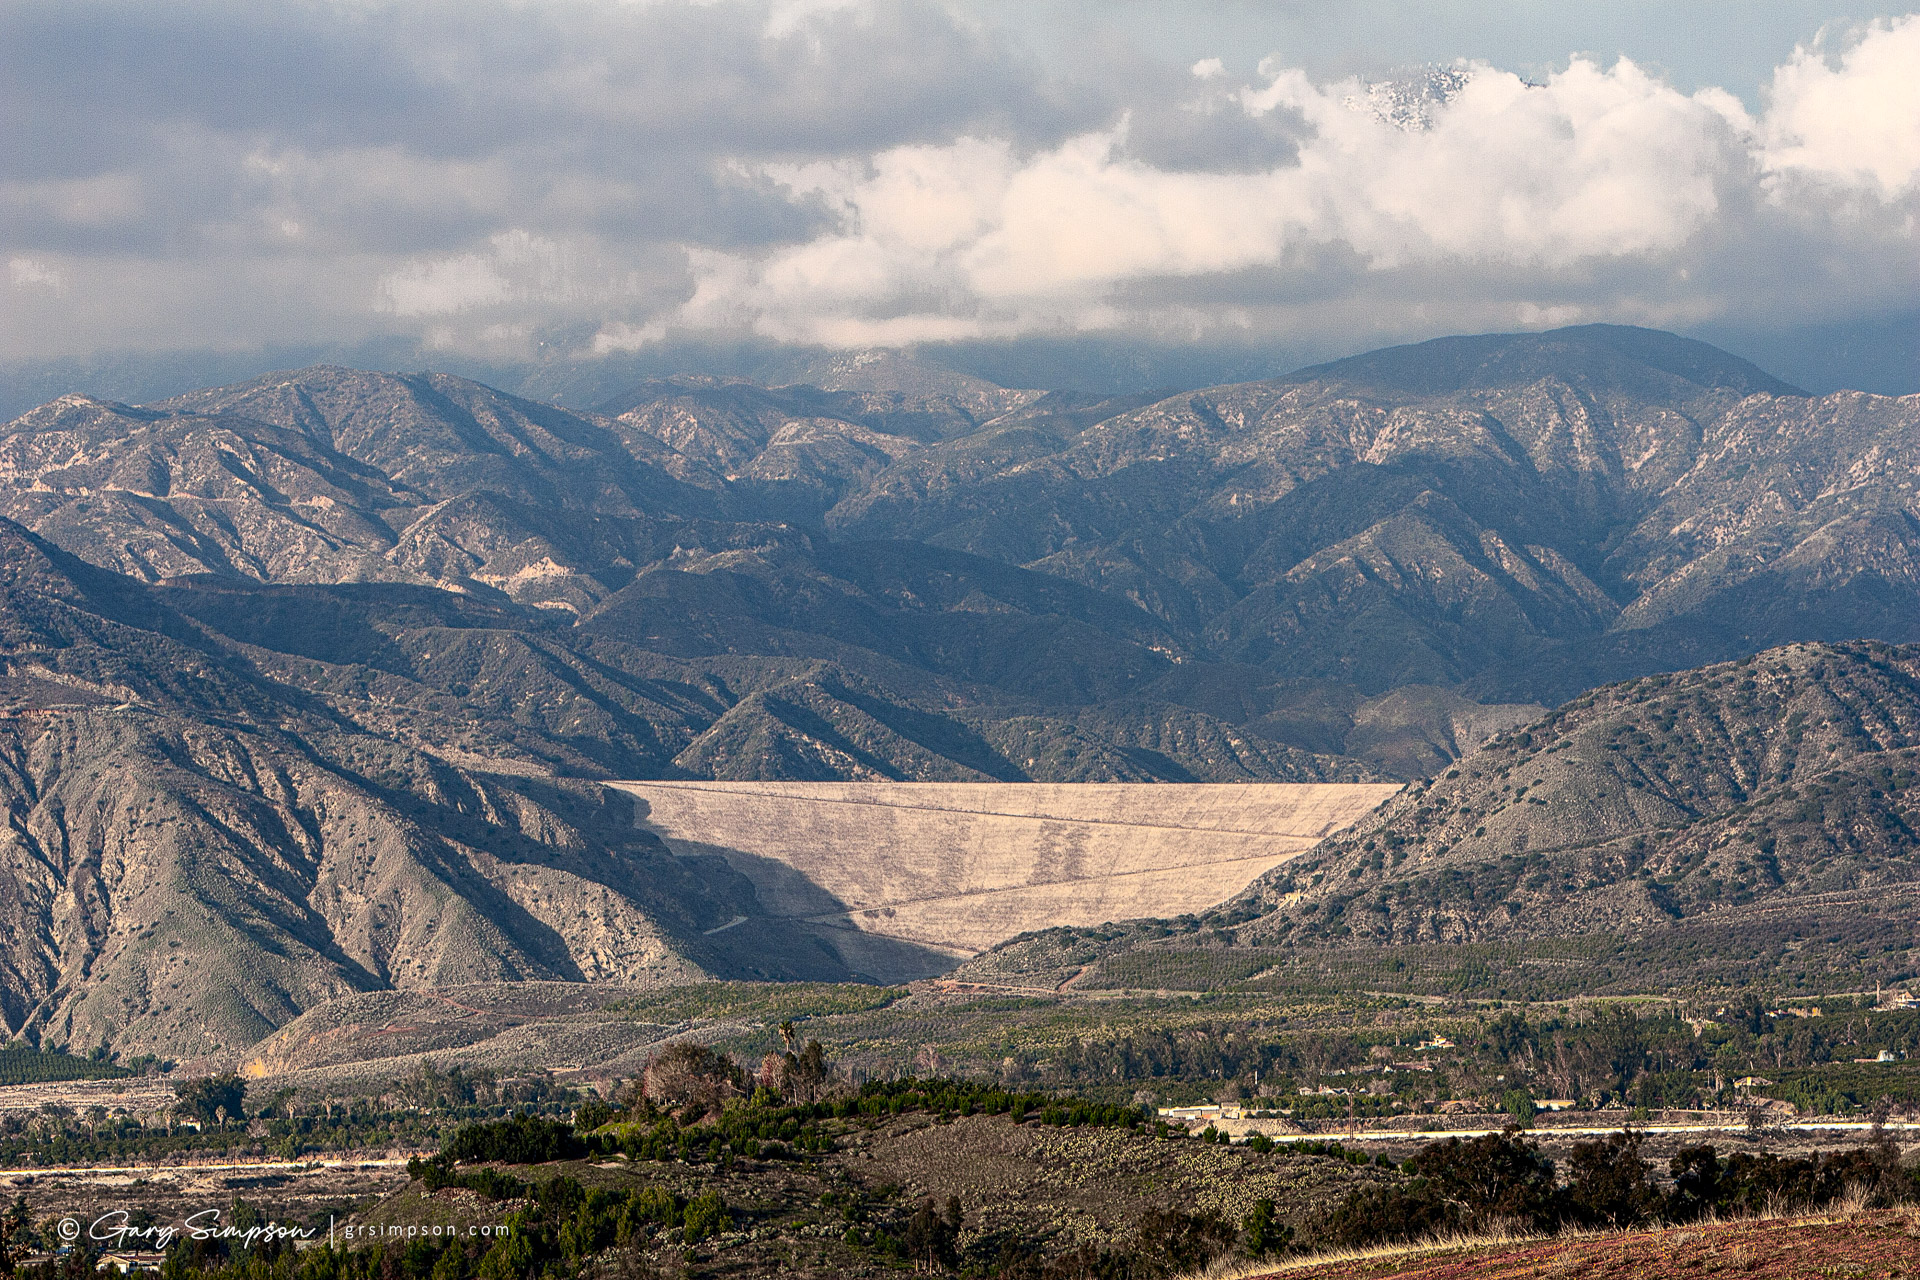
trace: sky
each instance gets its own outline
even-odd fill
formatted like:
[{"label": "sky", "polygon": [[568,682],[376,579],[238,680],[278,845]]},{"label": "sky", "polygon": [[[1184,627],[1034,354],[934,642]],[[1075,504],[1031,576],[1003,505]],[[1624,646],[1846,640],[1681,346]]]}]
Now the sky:
[{"label": "sky", "polygon": [[1874,4],[1507,0],[861,2],[857,0],[297,0],[245,3],[0,3],[0,256],[6,264],[0,362],[395,342],[470,360],[566,362],[712,349],[1220,350],[1315,358],[1424,337],[1599,321],[1651,325],[1793,351],[1920,331],[1920,16]]}]

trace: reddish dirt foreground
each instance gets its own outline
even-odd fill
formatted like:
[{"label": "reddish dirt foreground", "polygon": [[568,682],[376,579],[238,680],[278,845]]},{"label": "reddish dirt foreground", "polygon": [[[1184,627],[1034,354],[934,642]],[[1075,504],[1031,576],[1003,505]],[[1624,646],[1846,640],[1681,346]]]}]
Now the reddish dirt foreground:
[{"label": "reddish dirt foreground", "polygon": [[1597,1236],[1569,1237],[1487,1245],[1466,1245],[1296,1264],[1274,1270],[1242,1273],[1246,1280],[1269,1276],[1277,1280],[1330,1280],[1334,1277],[1393,1277],[1397,1280],[1504,1280],[1521,1277],[1655,1277],[1661,1280],[1724,1275],[1766,1280],[1829,1276],[1872,1278],[1920,1277],[1920,1209],[1735,1221]]}]

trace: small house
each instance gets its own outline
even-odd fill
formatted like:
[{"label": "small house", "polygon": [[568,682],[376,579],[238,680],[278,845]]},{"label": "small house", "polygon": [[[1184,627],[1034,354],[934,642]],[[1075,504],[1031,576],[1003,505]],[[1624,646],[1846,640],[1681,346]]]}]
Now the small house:
[{"label": "small house", "polygon": [[102,1255],[96,1265],[96,1270],[103,1272],[111,1271],[123,1275],[146,1271],[158,1271],[167,1258],[165,1252],[149,1251],[111,1251]]}]

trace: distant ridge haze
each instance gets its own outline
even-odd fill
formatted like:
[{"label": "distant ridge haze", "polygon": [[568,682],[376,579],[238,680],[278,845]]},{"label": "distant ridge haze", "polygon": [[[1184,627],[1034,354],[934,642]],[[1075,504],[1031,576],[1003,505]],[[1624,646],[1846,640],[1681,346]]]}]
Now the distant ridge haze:
[{"label": "distant ridge haze", "polygon": [[1648,376],[1662,374],[1700,386],[1781,396],[1808,395],[1745,360],[1703,342],[1660,331],[1627,326],[1595,324],[1559,329],[1536,335],[1498,334],[1446,337],[1371,352],[1300,369],[1281,380],[1292,382],[1351,382],[1383,390],[1430,395],[1521,386],[1552,378],[1578,381],[1586,385],[1648,390]]},{"label": "distant ridge haze", "polygon": [[[668,343],[641,352],[598,355],[557,351],[539,360],[497,359],[445,351],[401,339],[268,350],[133,352],[56,360],[0,362],[0,416],[9,418],[64,393],[78,392],[133,403],[163,400],[200,387],[246,380],[273,371],[324,363],[360,368],[431,369],[468,377],[522,396],[583,408],[600,407],[641,381],[690,373],[776,385],[836,386],[832,368],[878,356],[880,369],[919,368],[917,378],[958,379],[1000,387],[1068,390],[1120,395],[1159,389],[1170,392],[1243,381],[1285,378],[1368,354],[1340,355],[1323,345],[1206,343],[1170,344],[1119,338],[1033,338],[1012,342],[926,344],[907,349],[843,352],[736,341],[722,344]],[[1773,333],[1719,326],[1693,336],[1724,351],[1743,351],[1754,364],[1818,393],[1854,389],[1896,396],[1920,391],[1920,315]]]}]

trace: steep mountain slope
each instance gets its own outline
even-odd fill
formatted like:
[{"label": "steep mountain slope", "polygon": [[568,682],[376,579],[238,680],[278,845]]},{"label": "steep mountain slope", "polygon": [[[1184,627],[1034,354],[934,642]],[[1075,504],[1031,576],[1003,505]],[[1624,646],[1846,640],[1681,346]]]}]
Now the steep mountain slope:
[{"label": "steep mountain slope", "polygon": [[[1108,779],[1264,776],[1308,780],[1369,774],[1240,732],[1247,749],[1182,758],[1131,742],[1137,736],[1185,740],[1165,723],[1195,721],[1192,709],[1126,707],[1128,744],[1101,742],[1087,705],[1134,692],[1182,654],[1182,641],[1137,607],[1049,576],[914,544],[828,544],[786,523],[707,518],[714,503],[779,503],[767,488],[722,493],[731,455],[692,459],[618,423],[530,405],[457,380],[317,369],[140,410],[69,397],[15,422],[4,437],[9,510],[99,564],[169,585],[173,605],[251,647],[262,672],[322,694],[361,726],[423,744],[456,743],[490,757],[503,736],[557,770],[635,776],[759,768],[806,777],[844,766],[874,777],[1025,777],[1029,769]],[[762,460],[794,411],[841,409],[889,424],[905,409],[877,393],[687,385],[665,383],[652,409],[698,420],[681,441],[696,455],[731,422],[774,423],[746,445]],[[983,726],[1008,718],[1026,766],[965,745],[978,733],[946,714],[964,708]],[[862,710],[832,694],[806,718],[790,708],[848,684],[864,689]],[[875,713],[895,730],[878,744],[868,723]],[[771,736],[785,746],[743,751],[742,741]]]},{"label": "steep mountain slope", "polygon": [[0,437],[4,513],[98,564],[150,580],[197,574],[232,575],[272,582],[400,581],[501,593],[525,603],[582,611],[629,580],[638,567],[686,546],[730,550],[779,539],[781,531],[707,520],[725,508],[722,481],[655,440],[608,422],[508,397],[473,383],[438,375],[394,376],[322,368],[192,395],[145,410],[68,396],[14,421]]},{"label": "steep mountain slope", "polygon": [[[411,680],[401,701],[420,708],[471,680],[424,681],[393,645],[413,624],[378,620],[400,597],[367,594],[342,607],[388,639],[378,653],[323,653],[297,625],[263,641],[234,594],[253,583],[422,585],[519,610],[432,647],[474,655],[499,697],[478,718],[552,721],[531,694],[563,666],[592,727],[554,761],[585,756],[619,771],[878,769],[876,776],[999,776],[1011,759],[1096,761],[1116,777],[1198,775],[1189,759],[1128,757],[1195,714],[1254,742],[1226,774],[1297,751],[1354,755],[1404,775],[1439,768],[1514,716],[1471,707],[1552,703],[1608,679],[1708,662],[1799,639],[1920,638],[1919,401],[1847,395],[1812,398],[1713,348],[1645,330],[1592,326],[1544,334],[1448,339],[1150,403],[1004,390],[893,358],[849,358],[815,372],[824,388],[677,377],[639,385],[591,414],[537,405],[456,378],[316,368],[135,409],[68,397],[0,431],[0,509],[94,563],[194,592],[265,649],[332,663],[314,676],[327,690]],[[700,684],[723,656],[734,663],[697,712],[611,692],[638,679]],[[1391,734],[1359,727],[1360,706],[1412,686],[1450,690],[1466,712],[1423,695],[1395,704]],[[520,696],[508,675],[528,636],[542,637]],[[877,720],[830,685],[897,709]],[[911,711],[960,753],[910,730]],[[672,763],[730,714],[718,737]],[[996,741],[997,763],[967,741]]]},{"label": "steep mountain slope", "polygon": [[394,541],[385,513],[424,503],[423,497],[392,484],[384,475],[291,431],[231,415],[187,418],[69,395],[11,423],[0,441],[0,474],[5,474],[5,514],[94,563],[149,580],[189,573],[231,572],[269,580],[353,580],[390,574],[379,553]]},{"label": "steep mountain slope", "polygon": [[1683,921],[1754,919],[1782,903],[1812,904],[1834,921],[1920,896],[1920,648],[1858,641],[1841,645],[1795,645],[1677,675],[1650,677],[1593,691],[1519,731],[1504,734],[1430,783],[1413,786],[1379,814],[1251,892],[1240,908],[1263,913],[1241,929],[1242,939],[1317,938],[1390,941],[1454,941],[1652,931]]},{"label": "steep mountain slope", "polygon": [[[1152,402],[1015,391],[866,360],[820,369],[820,387],[673,379],[641,385],[592,414],[544,406],[454,378],[315,368],[139,408],[67,396],[0,431],[0,539],[0,792],[11,816],[0,860],[0,1018],[58,1043],[198,1055],[237,1045],[338,994],[480,977],[656,981],[750,971],[739,937],[706,933],[747,914],[752,886],[720,866],[669,857],[592,779],[1326,782],[1433,776],[1347,836],[1216,916],[1224,945],[1671,936],[1678,929],[1850,926],[1917,896],[1920,651],[1856,640],[1920,638],[1920,398],[1809,397],[1714,349],[1642,330],[1598,328],[1444,341]],[[770,946],[750,960],[759,976],[846,976],[850,964],[824,949]],[[1158,945],[1124,930],[1102,946]]]},{"label": "steep mountain slope", "polygon": [[974,958],[951,975],[960,982],[1100,988],[1165,987],[1330,993],[1360,990],[1541,999],[1707,988],[1818,992],[1913,981],[1920,965],[1920,646],[1853,643],[1787,645],[1735,662],[1597,688],[1402,791],[1369,816],[1210,911],[1174,920],[1040,931]]},{"label": "steep mountain slope", "polygon": [[311,440],[377,470],[434,502],[480,491],[499,493],[524,504],[629,515],[644,510],[712,514],[717,508],[702,496],[715,488],[712,476],[689,464],[687,457],[647,436],[599,418],[510,396],[468,380],[441,374],[393,375],[323,367],[180,396],[157,407],[183,412],[244,417],[301,432]]},{"label": "steep mountain slope", "polygon": [[1915,448],[1920,445],[1920,401],[1843,394],[1813,399],[1710,347],[1647,331],[1598,326],[1539,335],[1449,339],[1322,366],[1283,380],[1201,391],[1112,417],[1065,438],[1010,425],[939,444],[895,463],[827,516],[841,535],[919,538],[1054,572],[1133,599],[1191,637],[1196,650],[1282,675],[1337,680],[1373,693],[1412,682],[1449,684],[1511,698],[1558,700],[1606,678],[1732,656],[1784,640],[1871,635],[1915,639]]},{"label": "steep mountain slope", "polygon": [[[812,936],[726,935],[724,925],[766,914],[753,883],[716,857],[672,853],[636,824],[632,802],[588,779],[637,762],[669,775],[702,760],[719,776],[928,776],[986,781],[1047,773],[1071,778],[1366,777],[1365,768],[1264,743],[1183,708],[1140,706],[1106,724],[973,708],[965,687],[898,670],[895,681],[947,710],[921,711],[829,662],[684,662],[578,632],[506,602],[396,585],[245,587],[230,579],[156,587],[97,569],[0,520],[0,801],[10,818],[0,841],[0,1025],[44,1043],[199,1059],[251,1043],[315,1005],[351,992],[432,988],[465,981],[609,981],[642,986],[732,976],[845,980],[871,961]],[[1045,592],[1080,590],[1042,579]]]},{"label": "steep mountain slope", "polygon": [[631,808],[591,784],[463,768],[355,727],[315,700],[249,672],[220,640],[141,585],[73,561],[9,524],[0,524],[0,685],[0,799],[10,817],[0,844],[0,1017],[8,1031],[81,1046],[103,1043],[186,1058],[248,1043],[313,1003],[353,990],[429,985],[472,976],[684,980],[702,975],[700,931],[733,917],[752,889],[725,871],[674,858],[632,824]]},{"label": "steep mountain slope", "polygon": [[[636,712],[587,755],[619,770],[879,770],[875,776],[998,776],[1005,766],[911,733],[874,755],[886,735],[828,684],[940,719],[939,733],[984,735],[1006,759],[1096,760],[1118,780],[1142,767],[1126,722],[1163,741],[1181,717],[1206,716],[1253,742],[1246,761],[1303,751],[1355,755],[1405,776],[1443,766],[1512,714],[1456,713],[1425,696],[1400,703],[1392,741],[1357,725],[1358,706],[1410,686],[1446,688],[1470,704],[1537,705],[1620,676],[1698,664],[1797,639],[1920,638],[1919,402],[1842,394],[1814,399],[1715,349],[1650,331],[1593,326],[1544,334],[1443,340],[1150,403],[1003,390],[892,358],[851,358],[816,371],[825,388],[677,377],[638,385],[592,414],[543,406],[450,377],[310,369],[137,409],[69,398],[31,413],[0,433],[0,509],[90,561],[155,582],[418,585],[523,608],[502,629],[648,673],[737,658],[727,693],[699,714]],[[1182,759],[1143,764],[1157,778],[1196,772]],[[673,763],[726,713],[735,717],[712,741]],[[316,657],[308,637],[262,647]],[[371,619],[390,598],[365,597],[353,609]],[[753,700],[794,679],[793,697]],[[1021,746],[1038,722],[1050,746]]]}]

